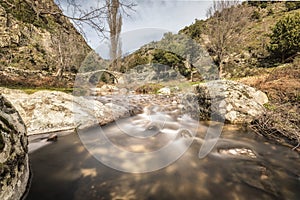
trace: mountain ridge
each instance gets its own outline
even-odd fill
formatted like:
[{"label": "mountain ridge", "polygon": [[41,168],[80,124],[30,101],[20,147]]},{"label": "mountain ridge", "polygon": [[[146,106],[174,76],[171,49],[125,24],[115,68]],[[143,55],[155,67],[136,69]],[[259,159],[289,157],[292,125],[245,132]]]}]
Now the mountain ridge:
[{"label": "mountain ridge", "polygon": [[[74,75],[80,67],[81,63],[91,49],[69,20],[61,14],[63,13],[54,2],[53,0],[27,0],[23,1],[17,0],[4,0],[0,2],[0,45],[1,49],[0,54],[0,85],[5,86],[23,86],[64,85],[74,79]],[[56,80],[59,74],[61,69],[65,72],[59,79],[61,83]],[[42,10],[48,10],[49,14],[44,14],[38,13]],[[51,14],[51,12],[58,14]]]}]

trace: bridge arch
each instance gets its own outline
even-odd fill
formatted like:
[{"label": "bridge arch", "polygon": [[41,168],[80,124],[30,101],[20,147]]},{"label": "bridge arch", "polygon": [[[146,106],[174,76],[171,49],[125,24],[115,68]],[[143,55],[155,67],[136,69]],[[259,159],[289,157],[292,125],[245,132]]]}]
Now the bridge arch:
[{"label": "bridge arch", "polygon": [[107,70],[102,69],[104,70],[99,70],[88,72],[77,74],[81,77],[83,78],[87,78],[85,79],[88,80],[89,83],[92,83],[93,81],[92,79],[98,78],[99,81],[99,77],[96,76],[101,75],[104,73],[106,73],[112,76],[114,80],[115,83],[118,83],[118,78],[115,72]]}]

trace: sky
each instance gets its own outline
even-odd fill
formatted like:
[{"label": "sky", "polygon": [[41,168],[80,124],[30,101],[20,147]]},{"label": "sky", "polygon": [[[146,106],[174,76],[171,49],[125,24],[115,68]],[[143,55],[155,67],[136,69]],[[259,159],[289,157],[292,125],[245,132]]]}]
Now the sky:
[{"label": "sky", "polygon": [[[122,38],[122,45],[123,53],[126,54],[133,51],[143,45],[152,41],[160,40],[165,32],[171,32],[176,33],[181,29],[193,23],[197,19],[205,19],[207,9],[212,3],[212,1],[188,0],[135,0],[136,3],[135,12],[130,12],[130,17],[123,16],[123,23],[121,36]],[[93,30],[92,31],[87,27],[85,33],[88,44],[99,53],[101,57],[108,58],[108,45],[107,41],[102,41]],[[89,7],[88,1],[92,1],[91,3],[96,2],[93,0],[85,0],[85,5]]]},{"label": "sky", "polygon": [[167,0],[163,1],[159,0],[138,0],[137,3],[136,12],[131,14],[133,15],[129,18],[125,18],[124,22],[123,31],[127,31],[136,29],[141,28],[161,28],[176,32],[184,27],[193,23],[195,19],[204,19],[206,14],[206,10],[211,3],[210,1],[172,0]]}]

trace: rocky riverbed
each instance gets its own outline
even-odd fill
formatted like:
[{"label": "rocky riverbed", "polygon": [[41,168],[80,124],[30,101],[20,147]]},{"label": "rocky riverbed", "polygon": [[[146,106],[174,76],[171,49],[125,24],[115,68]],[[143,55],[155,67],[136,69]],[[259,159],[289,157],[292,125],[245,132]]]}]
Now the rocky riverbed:
[{"label": "rocky riverbed", "polygon": [[141,111],[142,107],[148,104],[168,104],[170,108],[175,105],[180,104],[182,109],[191,114],[196,118],[207,120],[214,116],[218,116],[228,123],[248,123],[256,117],[264,113],[264,109],[263,104],[267,103],[268,99],[265,94],[248,86],[231,81],[213,81],[206,84],[195,85],[193,94],[182,93],[174,95],[170,94],[156,95],[136,95],[129,93],[122,93],[121,90],[114,94],[108,94],[105,96],[75,96],[61,92],[53,91],[39,91],[29,95],[19,90],[13,90],[4,88],[0,88],[0,92],[16,107],[27,127],[28,136],[39,133],[73,129],[76,127],[85,128],[97,124],[103,125],[111,122],[121,117],[132,115]]},{"label": "rocky riverbed", "polygon": [[[150,120],[146,127],[148,127],[150,132],[157,129],[160,130],[167,123],[160,126],[161,122],[160,117],[157,113],[168,113],[170,119],[186,120],[186,117],[192,117],[196,124],[198,120],[206,120],[213,119],[215,115],[217,121],[229,123],[248,123],[256,117],[264,113],[264,105],[268,100],[265,94],[250,87],[230,81],[216,81],[211,83],[195,85],[193,93],[186,93],[151,95],[137,95],[130,93],[117,92],[113,94],[107,92],[105,96],[73,96],[73,95],[55,91],[39,91],[32,94],[27,94],[19,90],[14,90],[2,88],[0,90],[5,97],[10,100],[20,114],[27,128],[30,142],[29,147],[31,153],[47,144],[51,144],[47,139],[50,133],[59,132],[59,137],[66,137],[60,131],[67,131],[74,132],[74,130],[83,131],[95,125],[103,125],[108,124],[122,118],[126,121],[126,118],[138,115],[151,117],[146,120]],[[239,156],[252,159],[256,159],[258,155],[249,145],[240,145],[233,147],[226,145],[219,148],[215,151],[215,155],[227,156],[228,158]],[[192,136],[188,132],[182,132],[181,137],[188,138]],[[140,123],[146,123],[145,120],[138,120],[139,122],[131,128],[138,127]],[[203,139],[195,139],[203,144]]]}]

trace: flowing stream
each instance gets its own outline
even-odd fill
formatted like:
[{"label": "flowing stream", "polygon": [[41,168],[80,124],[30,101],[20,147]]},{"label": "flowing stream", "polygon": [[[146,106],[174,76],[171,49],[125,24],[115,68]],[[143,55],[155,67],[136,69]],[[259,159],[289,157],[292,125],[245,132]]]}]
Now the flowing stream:
[{"label": "flowing stream", "polygon": [[[122,119],[102,127],[94,127],[77,134],[71,134],[59,137],[57,141],[30,153],[30,161],[32,173],[32,180],[30,189],[26,199],[31,200],[67,200],[72,199],[76,200],[125,199],[251,199],[300,199],[300,173],[299,154],[286,147],[274,144],[242,127],[231,125],[224,125],[221,136],[212,150],[206,157],[200,159],[198,153],[209,127],[217,131],[218,123],[208,122],[198,122],[180,113],[178,109],[164,109],[160,106],[154,105],[147,105],[142,114]],[[127,152],[139,153],[152,152],[153,154],[137,158],[131,158]],[[127,173],[131,171],[136,172],[140,170],[146,173]],[[168,146],[163,152],[156,151]]]}]

